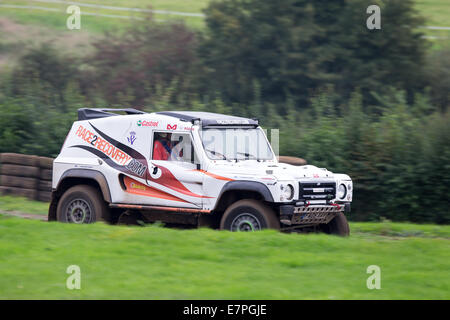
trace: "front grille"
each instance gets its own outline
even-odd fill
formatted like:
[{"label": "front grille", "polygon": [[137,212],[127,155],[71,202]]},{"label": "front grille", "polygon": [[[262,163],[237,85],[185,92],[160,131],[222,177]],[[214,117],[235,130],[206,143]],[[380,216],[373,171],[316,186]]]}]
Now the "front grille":
[{"label": "front grille", "polygon": [[321,182],[299,182],[299,200],[309,201],[312,200],[324,200],[328,201],[334,199],[336,194],[336,186],[335,182]]}]

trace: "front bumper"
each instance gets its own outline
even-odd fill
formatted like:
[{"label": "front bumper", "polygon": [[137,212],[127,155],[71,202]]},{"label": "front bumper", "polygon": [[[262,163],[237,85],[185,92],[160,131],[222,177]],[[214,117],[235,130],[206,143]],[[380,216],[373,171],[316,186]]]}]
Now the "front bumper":
[{"label": "front bumper", "polygon": [[343,212],[347,213],[351,210],[349,202],[344,204],[318,205],[301,206],[297,207],[293,205],[286,205],[280,206],[280,222],[286,225],[305,225],[326,224],[330,222],[338,213]]}]

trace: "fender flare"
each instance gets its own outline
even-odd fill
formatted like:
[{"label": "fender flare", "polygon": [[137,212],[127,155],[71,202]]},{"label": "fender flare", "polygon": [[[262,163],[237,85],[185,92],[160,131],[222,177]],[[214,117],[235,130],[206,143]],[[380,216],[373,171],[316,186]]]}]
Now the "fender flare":
[{"label": "fender flare", "polygon": [[222,197],[225,192],[232,191],[252,191],[260,193],[264,200],[268,202],[274,202],[273,196],[266,185],[260,182],[254,181],[241,180],[239,181],[230,181],[225,184],[222,189],[218,197],[216,202],[215,207],[216,208]]},{"label": "fender flare", "polygon": [[77,178],[90,179],[96,181],[100,187],[103,197],[106,202],[111,203],[111,195],[108,183],[104,175],[100,171],[89,169],[70,169],[65,171],[59,180],[56,190],[57,191],[63,181],[67,178]]},{"label": "fender flare", "polygon": [[86,169],[70,169],[65,171],[59,180],[57,188],[53,190],[51,197],[51,201],[49,206],[48,221],[55,221],[56,219],[57,204],[61,195],[57,195],[62,182],[68,178],[77,178],[88,179],[96,181],[100,187],[103,196],[105,201],[110,203],[112,202],[111,197],[110,190],[106,179],[104,175],[100,172],[96,170]]}]

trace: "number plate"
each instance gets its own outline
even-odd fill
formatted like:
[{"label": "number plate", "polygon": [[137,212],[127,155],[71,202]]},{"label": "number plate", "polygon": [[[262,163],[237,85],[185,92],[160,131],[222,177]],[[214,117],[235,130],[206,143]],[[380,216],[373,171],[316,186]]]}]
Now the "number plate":
[{"label": "number plate", "polygon": [[323,188],[313,188],[313,192],[316,193],[324,193],[325,191],[325,189]]}]

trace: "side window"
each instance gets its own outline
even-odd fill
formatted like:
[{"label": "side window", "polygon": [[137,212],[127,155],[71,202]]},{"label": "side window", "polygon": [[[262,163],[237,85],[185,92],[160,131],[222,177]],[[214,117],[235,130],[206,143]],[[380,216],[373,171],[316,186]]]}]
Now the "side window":
[{"label": "side window", "polygon": [[153,146],[152,159],[155,160],[175,161],[182,162],[188,162],[193,163],[196,158],[190,134],[184,133],[160,132],[155,132],[153,139]]}]

